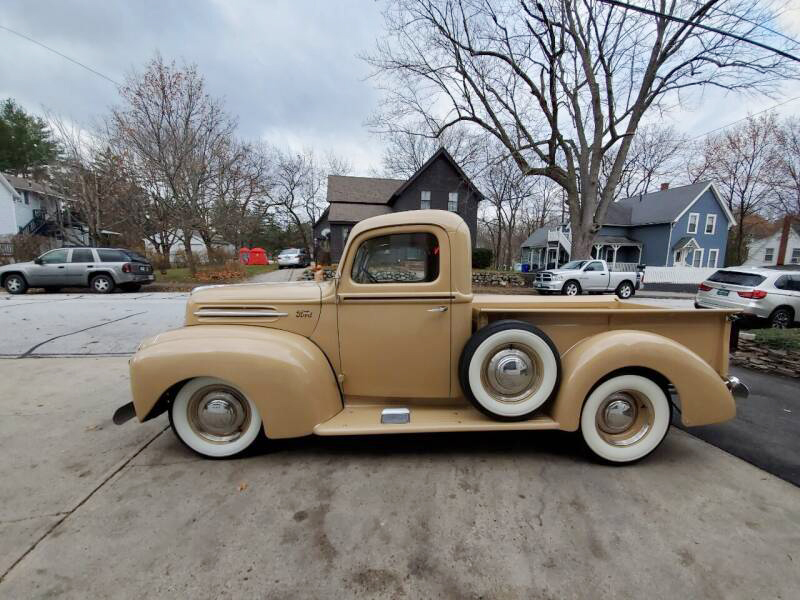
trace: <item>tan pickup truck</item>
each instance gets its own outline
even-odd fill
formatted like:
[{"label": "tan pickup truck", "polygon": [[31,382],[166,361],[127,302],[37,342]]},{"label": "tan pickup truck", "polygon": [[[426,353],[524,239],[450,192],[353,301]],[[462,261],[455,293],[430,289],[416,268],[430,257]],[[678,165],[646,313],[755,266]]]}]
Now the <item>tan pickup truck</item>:
[{"label": "tan pickup truck", "polygon": [[207,457],[228,457],[245,451],[258,437],[281,438],[304,436],[512,430],[579,430],[588,448],[603,460],[625,464],[643,458],[656,448],[669,430],[673,401],[687,426],[722,422],[735,416],[734,395],[747,390],[737,379],[727,377],[731,311],[662,308],[618,300],[615,296],[545,297],[534,295],[481,295],[472,293],[470,233],[462,218],[442,210],[400,212],[364,220],[353,228],[333,281],[211,286],[194,290],[187,304],[185,327],[143,341],[130,363],[133,402],[117,410],[116,423],[136,416],[143,422],[167,411],[174,432],[190,448]]}]

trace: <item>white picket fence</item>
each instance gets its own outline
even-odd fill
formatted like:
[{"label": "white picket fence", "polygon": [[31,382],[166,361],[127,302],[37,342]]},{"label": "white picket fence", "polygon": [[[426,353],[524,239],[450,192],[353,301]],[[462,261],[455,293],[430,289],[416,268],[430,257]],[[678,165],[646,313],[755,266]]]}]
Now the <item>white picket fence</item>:
[{"label": "white picket fence", "polygon": [[699,284],[706,279],[718,269],[712,268],[683,266],[661,267],[653,267],[649,266],[645,268],[644,280],[645,286],[649,283]]}]

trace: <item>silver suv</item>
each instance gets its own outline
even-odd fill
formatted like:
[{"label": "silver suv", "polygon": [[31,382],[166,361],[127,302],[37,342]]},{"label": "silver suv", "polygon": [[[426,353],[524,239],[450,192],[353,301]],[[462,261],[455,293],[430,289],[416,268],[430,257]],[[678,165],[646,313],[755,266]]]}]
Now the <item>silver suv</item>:
[{"label": "silver suv", "polygon": [[56,291],[63,287],[88,287],[97,293],[109,293],[118,287],[124,291],[138,291],[142,284],[154,281],[153,268],[146,258],[135,252],[123,249],[101,248],[61,248],[46,252],[33,261],[12,264],[0,267],[0,283],[10,294],[24,294],[30,287],[43,288],[47,291]]},{"label": "silver suv", "polygon": [[794,271],[763,268],[732,267],[717,271],[699,286],[695,301],[695,308],[731,308],[740,310],[747,316],[768,320],[771,327],[778,328],[790,327],[794,322],[800,320],[800,271]]}]

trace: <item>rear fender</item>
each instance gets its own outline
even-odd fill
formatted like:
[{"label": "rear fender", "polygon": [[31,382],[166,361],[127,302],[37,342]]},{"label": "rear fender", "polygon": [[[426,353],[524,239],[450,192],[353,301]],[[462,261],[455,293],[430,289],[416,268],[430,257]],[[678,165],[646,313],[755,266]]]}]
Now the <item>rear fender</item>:
[{"label": "rear fender", "polygon": [[141,422],[159,412],[156,405],[173,386],[189,379],[204,376],[220,378],[234,386],[255,403],[262,417],[266,435],[271,438],[297,437],[311,434],[314,426],[330,418],[342,410],[342,399],[333,371],[325,355],[313,342],[297,334],[280,330],[244,326],[211,325],[186,327],[159,335],[144,342],[130,362],[131,384],[136,415]]},{"label": "rear fender", "polygon": [[583,403],[595,385],[609,374],[622,369],[648,369],[659,373],[675,386],[680,398],[682,424],[689,426],[705,425],[725,421],[734,417],[736,412],[735,402],[722,377],[698,355],[684,346],[666,337],[645,331],[617,330],[594,335],[581,341],[567,351],[562,357],[562,385],[553,405],[553,417],[563,429],[572,431],[577,430]]}]

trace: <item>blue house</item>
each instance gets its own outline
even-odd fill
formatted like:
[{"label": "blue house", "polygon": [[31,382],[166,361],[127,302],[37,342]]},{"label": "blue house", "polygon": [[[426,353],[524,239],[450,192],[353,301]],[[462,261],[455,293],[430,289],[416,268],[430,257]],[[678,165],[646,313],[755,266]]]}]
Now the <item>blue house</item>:
[{"label": "blue house", "polygon": [[[719,267],[725,265],[725,253],[729,229],[737,223],[712,183],[700,182],[670,189],[666,183],[658,192],[639,195],[618,201],[610,206],[604,223],[595,239],[591,254],[593,258],[604,259],[616,269],[628,269],[638,264],[653,266]],[[570,260],[570,236],[569,225],[556,228],[539,228],[521,245],[521,262],[528,262],[534,268],[550,268]]]}]

